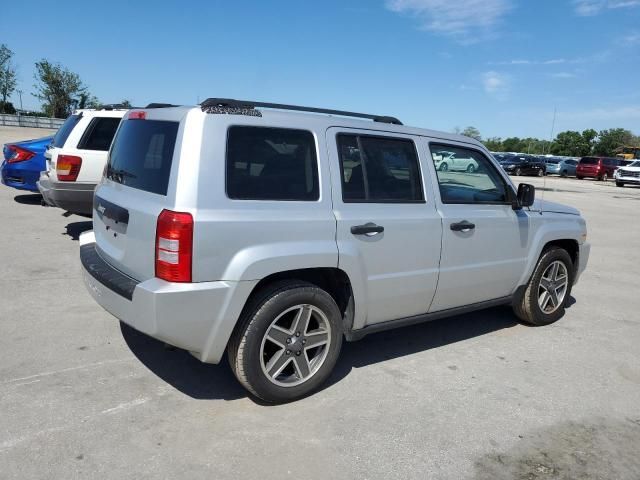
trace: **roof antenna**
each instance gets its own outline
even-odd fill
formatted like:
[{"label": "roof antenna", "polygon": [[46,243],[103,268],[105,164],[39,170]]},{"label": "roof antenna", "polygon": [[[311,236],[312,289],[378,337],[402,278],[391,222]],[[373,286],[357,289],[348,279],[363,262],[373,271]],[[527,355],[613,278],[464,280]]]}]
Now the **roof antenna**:
[{"label": "roof antenna", "polygon": [[[549,140],[549,149],[547,153],[550,154],[551,146],[553,139],[553,138],[555,127],[557,111],[557,106],[554,106],[554,111],[551,129]],[[547,177],[546,172],[546,160],[545,162],[545,173],[543,182],[543,186],[541,198],[544,202],[544,194],[546,190],[546,181]],[[544,146],[543,148],[543,155],[544,153]]]}]

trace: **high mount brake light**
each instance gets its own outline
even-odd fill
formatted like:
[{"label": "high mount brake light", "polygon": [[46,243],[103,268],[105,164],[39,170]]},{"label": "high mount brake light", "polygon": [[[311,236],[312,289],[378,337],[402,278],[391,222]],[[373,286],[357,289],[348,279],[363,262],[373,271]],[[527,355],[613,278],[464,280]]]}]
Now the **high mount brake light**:
[{"label": "high mount brake light", "polygon": [[167,210],[163,210],[157,219],[155,262],[155,276],[170,282],[192,282],[193,219],[192,214]]},{"label": "high mount brake light", "polygon": [[128,119],[131,120],[137,119],[142,120],[146,119],[146,112],[144,111],[131,111],[128,116]]},{"label": "high mount brake light", "polygon": [[11,156],[7,159],[7,163],[16,163],[29,160],[35,156],[35,153],[31,151],[15,145],[9,145],[8,150],[12,152]]},{"label": "high mount brake light", "polygon": [[59,181],[76,181],[79,174],[82,163],[82,158],[77,156],[67,155],[58,155],[56,163],[56,173]]}]

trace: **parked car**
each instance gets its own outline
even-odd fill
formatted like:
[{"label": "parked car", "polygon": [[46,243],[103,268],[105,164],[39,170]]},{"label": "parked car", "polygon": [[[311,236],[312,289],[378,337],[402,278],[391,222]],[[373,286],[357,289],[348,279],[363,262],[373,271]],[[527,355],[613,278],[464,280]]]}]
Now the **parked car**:
[{"label": "parked car", "polygon": [[437,169],[441,171],[464,171],[468,173],[474,173],[478,168],[478,163],[472,158],[459,157],[455,152],[442,152],[437,154],[433,154],[433,158]]},{"label": "parked car", "polygon": [[554,174],[558,175],[562,177],[575,176],[578,161],[572,159],[554,158],[550,158],[546,160],[546,174]]},{"label": "parked car", "polygon": [[618,168],[614,174],[615,181],[617,187],[622,187],[626,184],[640,185],[640,160],[636,160],[622,167]]},{"label": "parked car", "polygon": [[[561,318],[572,287],[585,267],[589,254],[585,222],[576,209],[534,199],[535,187],[523,183],[517,189],[481,143],[467,137],[403,126],[396,118],[357,113],[226,99],[207,99],[201,106],[131,110],[123,119],[111,149],[106,171],[94,195],[93,230],[80,236],[80,257],[86,289],[101,306],[132,328],[190,352],[202,362],[219,363],[225,353],[239,382],[266,402],[288,402],[313,392],[329,377],[339,355],[343,338],[352,341],[374,332],[508,303],[523,321],[536,325],[549,324]],[[437,170],[433,160],[448,153],[475,160],[480,165],[475,174]]]},{"label": "parked car", "polygon": [[5,144],[3,150],[4,160],[0,169],[1,173],[2,183],[8,186],[21,190],[33,191],[38,192],[37,181],[41,172],[46,169],[44,153],[47,147],[52,141],[53,136],[48,136],[40,138]]},{"label": "parked car", "polygon": [[546,169],[544,161],[537,157],[532,155],[511,155],[503,158],[500,164],[507,173],[517,176],[524,175],[531,175],[544,176]]},{"label": "parked car", "polygon": [[580,159],[576,169],[576,176],[578,179],[591,178],[595,178],[602,181],[606,181],[614,176],[615,171],[621,166],[629,165],[632,161],[611,157],[593,157],[584,157]]},{"label": "parked car", "polygon": [[95,187],[100,180],[106,163],[108,151],[121,119],[128,110],[117,106],[106,106],[100,109],[83,109],[75,111],[58,130],[50,147],[45,154],[47,166],[39,177],[38,187],[43,196],[45,203],[74,213],[91,215]]}]

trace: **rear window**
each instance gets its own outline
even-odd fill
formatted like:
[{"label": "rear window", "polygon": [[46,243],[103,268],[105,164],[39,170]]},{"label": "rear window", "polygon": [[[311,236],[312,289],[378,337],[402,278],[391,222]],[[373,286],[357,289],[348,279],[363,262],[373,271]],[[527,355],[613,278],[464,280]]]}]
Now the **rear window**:
[{"label": "rear window", "polygon": [[69,116],[58,130],[54,136],[52,142],[52,147],[63,147],[67,139],[75,126],[82,116],[78,114]]},{"label": "rear window", "polygon": [[315,139],[310,131],[277,128],[236,126],[229,128],[227,141],[226,176],[226,187],[229,198],[245,200],[283,200],[314,201],[319,199],[319,188]]},{"label": "rear window", "polygon": [[121,119],[119,118],[97,117],[92,119],[89,125],[85,131],[77,147],[79,149],[101,151],[108,151],[119,124]]},{"label": "rear window", "polygon": [[123,124],[114,140],[107,171],[107,177],[114,181],[130,187],[162,195],[166,195],[179,122],[148,120],[126,120]]},{"label": "rear window", "polygon": [[580,160],[580,162],[581,164],[592,165],[598,164],[599,160],[598,158],[584,158]]}]

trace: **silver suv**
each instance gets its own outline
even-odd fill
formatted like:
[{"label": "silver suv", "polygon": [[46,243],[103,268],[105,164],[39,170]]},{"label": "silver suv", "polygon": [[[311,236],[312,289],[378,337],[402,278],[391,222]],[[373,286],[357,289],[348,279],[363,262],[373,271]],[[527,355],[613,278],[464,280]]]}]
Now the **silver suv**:
[{"label": "silver suv", "polygon": [[[341,111],[211,98],[199,106],[132,110],[124,117],[112,145],[104,178],[96,189],[93,208],[94,231],[82,235],[80,254],[85,284],[96,301],[116,317],[140,331],[192,353],[203,362],[218,363],[226,352],[236,377],[250,392],[268,402],[287,402],[311,393],[327,379],[339,356],[343,338],[352,341],[375,332],[503,304],[512,304],[519,319],[534,325],[550,324],[562,317],[572,288],[586,265],[589,253],[585,222],[576,209],[548,202],[534,201],[534,186],[523,184],[517,189],[482,144],[467,137],[403,126],[396,118]],[[450,154],[475,161],[474,171],[436,170],[434,161]]]}]

